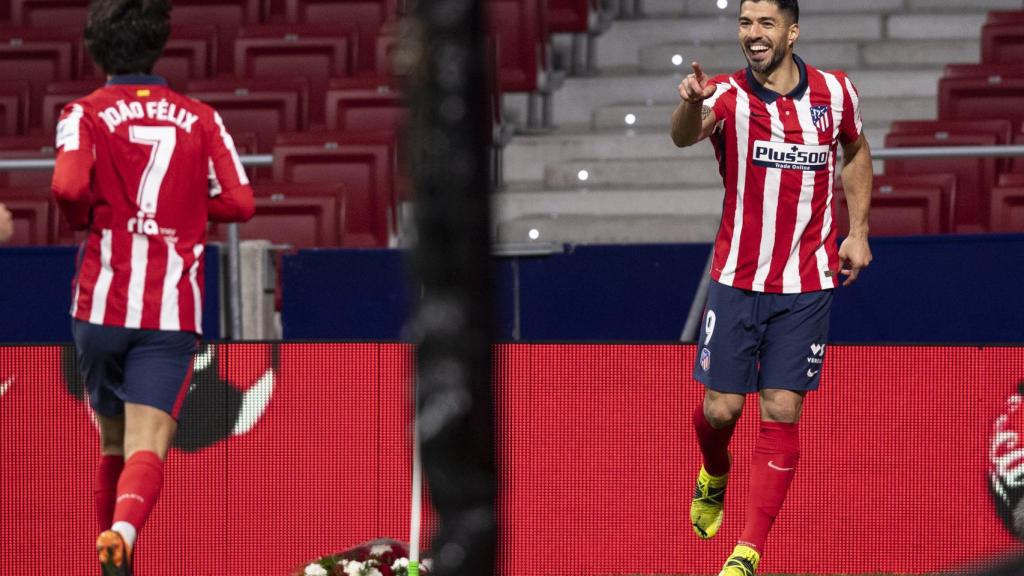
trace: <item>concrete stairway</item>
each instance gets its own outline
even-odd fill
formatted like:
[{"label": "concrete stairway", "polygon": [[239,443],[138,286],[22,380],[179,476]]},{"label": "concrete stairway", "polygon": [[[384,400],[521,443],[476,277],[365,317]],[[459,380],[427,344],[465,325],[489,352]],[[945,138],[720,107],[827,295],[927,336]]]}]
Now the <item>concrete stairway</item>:
[{"label": "concrete stairway", "polygon": [[[541,241],[574,243],[709,242],[717,229],[722,199],[721,182],[711,146],[706,142],[680,151],[671,142],[668,132],[670,114],[678,102],[677,86],[692,60],[699,60],[709,74],[728,73],[746,66],[736,41],[737,0],[729,0],[727,10],[718,10],[715,0],[645,0],[644,18],[618,21],[597,42],[597,75],[569,78],[554,99],[554,117],[560,129],[544,135],[515,136],[505,150],[506,189],[495,196],[496,239],[503,242]],[[937,82],[946,63],[979,61],[979,33],[988,9],[1021,9],[1021,0],[819,0],[803,3],[797,52],[817,68],[846,70],[861,93],[866,135],[873,147],[881,147],[890,121],[935,118]]]}]

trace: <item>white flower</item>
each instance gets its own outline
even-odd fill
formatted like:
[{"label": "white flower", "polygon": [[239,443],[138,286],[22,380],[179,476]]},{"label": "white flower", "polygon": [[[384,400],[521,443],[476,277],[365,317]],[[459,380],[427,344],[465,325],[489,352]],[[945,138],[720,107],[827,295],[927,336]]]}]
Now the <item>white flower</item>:
[{"label": "white flower", "polygon": [[311,563],[305,568],[304,572],[304,576],[327,576],[328,572],[321,565],[317,563]]},{"label": "white flower", "polygon": [[386,544],[378,544],[371,547],[370,554],[372,556],[381,556],[388,553],[392,551],[391,545]]},{"label": "white flower", "polygon": [[380,571],[375,568],[369,568],[371,569],[362,576],[383,576],[383,575]]},{"label": "white flower", "polygon": [[356,561],[350,561],[346,563],[344,569],[346,576],[362,576],[363,563]]},{"label": "white flower", "polygon": [[421,566],[428,571],[432,571],[432,560],[430,559],[425,559],[421,562]]},{"label": "white flower", "polygon": [[409,564],[409,560],[406,558],[397,558],[392,565],[391,568],[392,571],[398,571],[396,570],[407,568]]}]

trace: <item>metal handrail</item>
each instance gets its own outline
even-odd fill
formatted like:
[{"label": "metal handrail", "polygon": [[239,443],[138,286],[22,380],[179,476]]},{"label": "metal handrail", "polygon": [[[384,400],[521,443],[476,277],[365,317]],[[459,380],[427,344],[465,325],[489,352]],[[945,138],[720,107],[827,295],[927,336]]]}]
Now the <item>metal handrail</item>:
[{"label": "metal handrail", "polygon": [[[52,170],[56,161],[52,158],[34,158],[32,159],[0,159],[0,171],[39,171]],[[243,165],[247,167],[269,167],[273,165],[273,156],[270,154],[257,154],[255,155],[241,155],[240,159]]]}]

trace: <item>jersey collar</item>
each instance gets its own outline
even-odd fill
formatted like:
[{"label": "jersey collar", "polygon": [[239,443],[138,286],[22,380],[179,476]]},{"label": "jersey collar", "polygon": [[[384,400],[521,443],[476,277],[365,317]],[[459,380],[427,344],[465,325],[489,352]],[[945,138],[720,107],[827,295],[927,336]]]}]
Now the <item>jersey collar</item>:
[{"label": "jersey collar", "polygon": [[167,81],[162,77],[157,75],[141,74],[127,74],[123,75],[115,75],[108,80],[107,85],[154,85],[167,86]]},{"label": "jersey collar", "polygon": [[802,59],[794,53],[793,58],[799,70],[799,81],[792,91],[785,95],[780,94],[765,87],[758,82],[749,65],[746,70],[746,78],[749,86],[751,86],[756,96],[767,104],[773,104],[779,97],[784,96],[794,99],[799,99],[807,89],[808,83],[806,66]]}]

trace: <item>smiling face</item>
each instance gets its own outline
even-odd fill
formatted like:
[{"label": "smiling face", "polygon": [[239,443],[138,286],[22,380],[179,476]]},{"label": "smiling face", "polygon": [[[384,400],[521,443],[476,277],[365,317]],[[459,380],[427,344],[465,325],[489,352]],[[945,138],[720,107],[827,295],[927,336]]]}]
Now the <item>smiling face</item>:
[{"label": "smiling face", "polygon": [[747,0],[742,3],[739,21],[739,40],[742,51],[752,69],[757,73],[769,75],[784,61],[791,56],[794,43],[799,35],[799,24],[790,20],[785,13],[780,10],[777,4],[769,0]]}]

